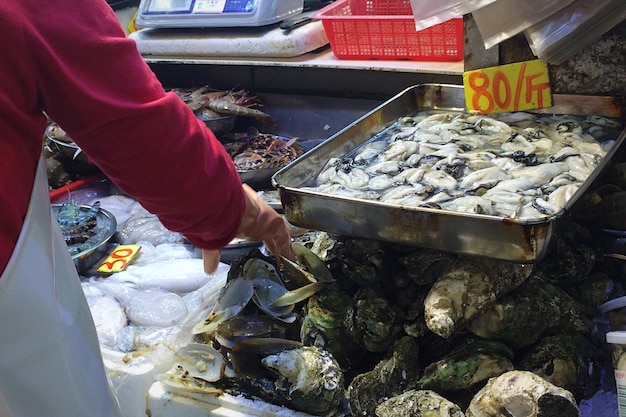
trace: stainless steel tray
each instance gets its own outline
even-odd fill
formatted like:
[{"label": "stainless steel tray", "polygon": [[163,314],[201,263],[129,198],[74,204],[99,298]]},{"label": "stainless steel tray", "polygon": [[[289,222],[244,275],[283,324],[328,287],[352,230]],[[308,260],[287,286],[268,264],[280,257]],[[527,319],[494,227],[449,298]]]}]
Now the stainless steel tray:
[{"label": "stainless steel tray", "polygon": [[[272,185],[278,189],[286,218],[296,226],[347,236],[373,239],[396,243],[525,263],[536,262],[545,256],[552,238],[574,204],[604,169],[626,139],[626,130],[621,133],[615,144],[600,164],[570,200],[564,210],[553,216],[539,221],[530,221],[477,214],[460,213],[427,208],[399,206],[332,195],[301,189],[312,181],[330,158],[344,155],[394,123],[398,118],[420,110],[464,110],[465,100],[462,86],[426,84],[408,88],[343,129],[289,165],[277,172],[272,178]],[[610,97],[553,95],[554,106],[539,112],[554,114],[589,115],[623,118],[626,113],[622,104]]]}]

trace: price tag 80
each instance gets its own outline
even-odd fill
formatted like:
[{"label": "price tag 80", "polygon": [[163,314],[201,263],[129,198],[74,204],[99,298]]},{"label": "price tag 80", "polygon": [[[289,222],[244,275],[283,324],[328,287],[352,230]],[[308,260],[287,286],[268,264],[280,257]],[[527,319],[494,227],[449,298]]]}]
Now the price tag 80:
[{"label": "price tag 80", "polygon": [[140,249],[140,245],[118,245],[111,253],[97,268],[97,272],[104,273],[111,273],[123,271],[128,266],[138,253]]},{"label": "price tag 80", "polygon": [[492,113],[518,111],[550,107],[552,106],[552,99],[548,69],[546,65],[540,60],[535,60],[469,71],[463,74],[464,89],[467,109],[484,113]]}]

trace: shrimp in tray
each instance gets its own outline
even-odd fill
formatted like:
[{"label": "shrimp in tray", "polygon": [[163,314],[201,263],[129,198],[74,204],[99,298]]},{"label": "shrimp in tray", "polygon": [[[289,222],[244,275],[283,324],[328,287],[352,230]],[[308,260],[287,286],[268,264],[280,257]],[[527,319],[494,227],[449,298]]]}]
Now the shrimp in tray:
[{"label": "shrimp in tray", "polygon": [[214,90],[205,85],[204,86],[188,89],[173,89],[179,96],[198,116],[206,117],[235,116],[250,117],[255,119],[260,122],[263,126],[273,126],[275,122],[274,118],[270,115],[260,110],[262,105],[256,96],[243,89],[233,89],[225,91]]}]

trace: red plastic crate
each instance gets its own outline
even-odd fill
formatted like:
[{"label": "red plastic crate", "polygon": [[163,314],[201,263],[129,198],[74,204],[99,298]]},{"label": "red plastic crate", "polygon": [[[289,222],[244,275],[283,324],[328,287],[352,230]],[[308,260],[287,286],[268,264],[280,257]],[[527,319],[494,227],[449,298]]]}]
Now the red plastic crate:
[{"label": "red plastic crate", "polygon": [[370,59],[438,61],[457,61],[463,59],[463,18],[452,19],[417,32],[409,0],[337,0],[320,10],[312,18],[321,20],[332,50],[335,56],[340,59]]}]

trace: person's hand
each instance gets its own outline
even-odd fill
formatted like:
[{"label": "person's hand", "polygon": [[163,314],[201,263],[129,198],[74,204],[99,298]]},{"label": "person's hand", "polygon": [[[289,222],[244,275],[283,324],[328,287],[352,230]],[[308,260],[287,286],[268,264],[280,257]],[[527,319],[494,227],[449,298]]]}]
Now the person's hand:
[{"label": "person's hand", "polygon": [[[242,184],[245,202],[245,209],[241,224],[237,234],[238,237],[247,239],[251,241],[262,241],[270,252],[275,256],[279,263],[281,260],[281,255],[294,261],[295,257],[291,243],[291,238],[287,226],[281,216],[264,201],[252,188],[245,184]],[[207,273],[214,273],[218,266],[220,257],[220,250],[205,250],[202,251],[204,262],[204,268]]]},{"label": "person's hand", "polygon": [[202,255],[204,263],[204,271],[208,274],[213,274],[217,269],[219,265],[221,254],[220,250],[215,249],[215,250],[206,249],[202,249]]}]

